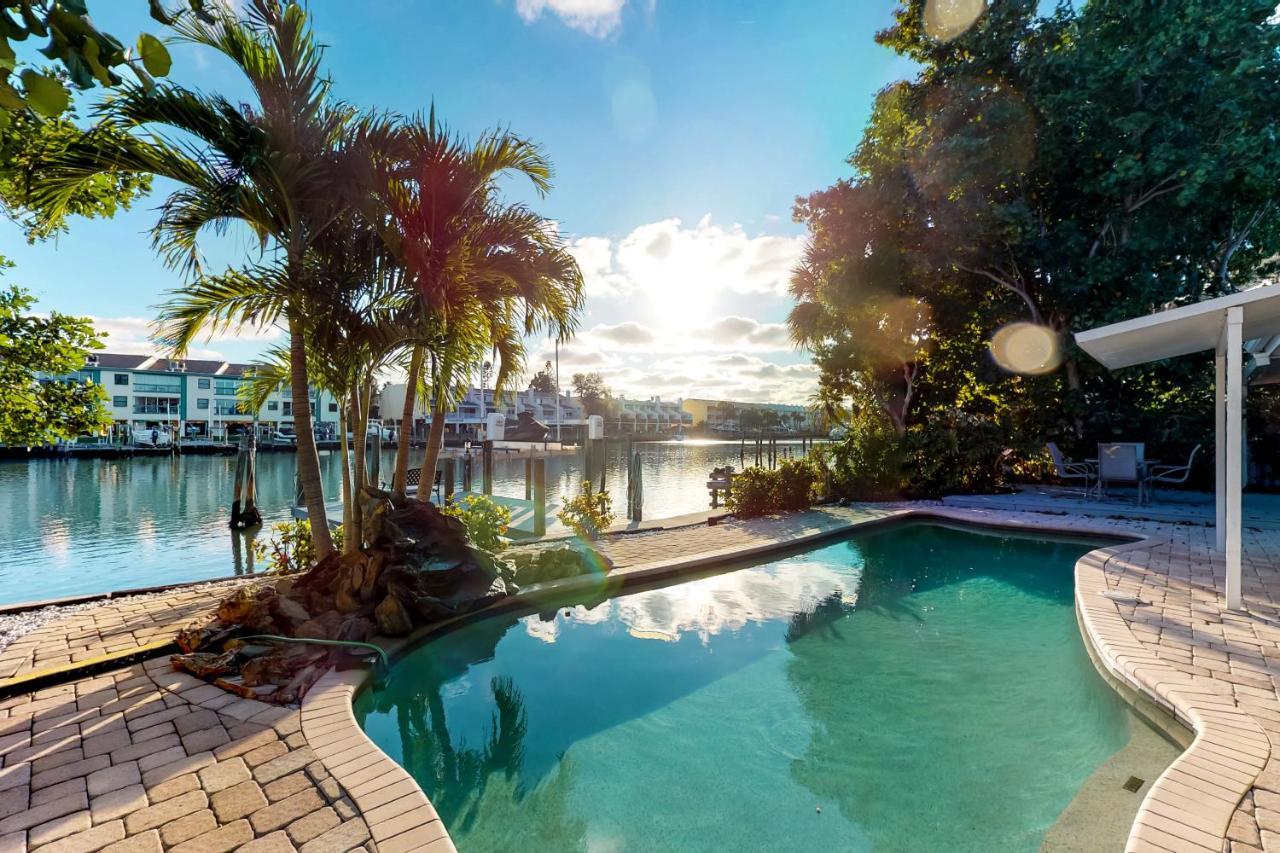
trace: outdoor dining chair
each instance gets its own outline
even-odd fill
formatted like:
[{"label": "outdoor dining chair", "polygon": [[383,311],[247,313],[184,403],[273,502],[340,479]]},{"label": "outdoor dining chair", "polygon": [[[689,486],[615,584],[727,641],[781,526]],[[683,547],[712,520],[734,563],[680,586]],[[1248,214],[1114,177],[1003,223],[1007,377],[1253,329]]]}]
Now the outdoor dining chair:
[{"label": "outdoor dining chair", "polygon": [[1148,471],[1145,480],[1147,494],[1149,501],[1154,493],[1154,488],[1156,483],[1171,484],[1184,484],[1188,479],[1196,458],[1203,446],[1198,444],[1192,450],[1185,465],[1162,465],[1152,466]]},{"label": "outdoor dining chair", "polygon": [[1058,478],[1064,481],[1077,480],[1084,480],[1082,494],[1087,496],[1094,480],[1096,479],[1096,469],[1092,463],[1067,460],[1054,442],[1048,442],[1046,446],[1052,459]]},{"label": "outdoor dining chair", "polygon": [[1109,483],[1134,483],[1138,488],[1138,501],[1141,505],[1145,500],[1143,445],[1138,443],[1109,443],[1098,445],[1098,465],[1097,476],[1099,497],[1103,495]]}]

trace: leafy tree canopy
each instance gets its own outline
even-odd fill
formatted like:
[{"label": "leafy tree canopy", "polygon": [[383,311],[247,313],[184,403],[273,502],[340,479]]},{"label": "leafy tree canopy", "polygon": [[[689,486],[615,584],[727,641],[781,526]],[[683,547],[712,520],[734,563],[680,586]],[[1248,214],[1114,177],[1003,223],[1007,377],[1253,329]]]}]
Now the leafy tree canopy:
[{"label": "leafy tree canopy", "polygon": [[558,390],[556,384],[554,372],[551,362],[547,361],[544,365],[543,369],[535,373],[530,382],[529,389],[542,393],[554,393]]},{"label": "leafy tree canopy", "polygon": [[603,377],[599,372],[574,373],[570,382],[575,395],[579,397],[587,414],[607,415],[612,394]]},{"label": "leafy tree canopy", "polygon": [[47,318],[28,313],[35,300],[28,292],[16,287],[0,290],[0,445],[28,446],[75,439],[78,435],[95,433],[110,426],[111,420],[104,404],[105,394],[100,385],[73,379],[59,380],[50,378],[80,370],[84,366],[86,352],[102,347],[89,320],[52,312]]},{"label": "leafy tree canopy", "polygon": [[[41,210],[31,197],[32,184],[41,165],[65,153],[69,146],[83,140],[86,135],[73,121],[74,115],[69,113],[56,118],[40,119],[25,113],[15,113],[0,130],[0,203],[8,216],[23,228],[29,241],[43,239],[66,230],[66,217],[72,215],[109,218],[121,209],[128,209],[133,200],[149,191],[152,177],[142,173],[106,170],[93,176],[75,188],[63,209],[51,214]],[[120,142],[114,138],[120,131],[108,125],[94,131],[94,138],[109,146]]]},{"label": "leafy tree canopy", "polygon": [[[0,0],[0,126],[14,113],[27,112],[52,119],[68,109],[71,99],[68,85],[83,91],[98,85],[113,88],[126,80],[119,72],[126,70],[140,84],[150,87],[156,78],[167,76],[172,62],[163,42],[149,33],[141,33],[132,47],[126,47],[119,39],[98,29],[90,19],[87,0]],[[148,0],[151,18],[168,26],[184,15],[193,15],[207,21],[213,20],[205,8],[207,0],[186,0],[183,7],[168,9],[161,0]],[[58,71],[34,67],[17,55],[23,43],[31,39],[45,41],[39,51],[47,60],[60,64]]]},{"label": "leafy tree canopy", "polygon": [[[1135,0],[1093,0],[1040,15],[1036,0],[991,3],[969,29],[941,37],[925,18],[926,0],[905,0],[877,40],[922,66],[915,78],[889,86],[878,95],[870,122],[850,159],[857,177],[798,201],[794,215],[811,229],[808,251],[791,284],[798,303],[789,320],[796,339],[810,348],[822,370],[820,390],[832,408],[886,417],[899,435],[983,419],[1000,424],[1007,444],[1037,446],[1049,437],[1079,443],[1121,435],[1185,446],[1203,438],[1207,365],[1190,358],[1111,375],[1073,349],[1071,332],[1232,291],[1275,273],[1280,244],[1280,145],[1280,31],[1267,0],[1190,0],[1172,5]],[[991,359],[989,342],[996,331],[1014,321],[1035,324],[1055,338],[1061,352],[1041,370],[1009,373]]]}]

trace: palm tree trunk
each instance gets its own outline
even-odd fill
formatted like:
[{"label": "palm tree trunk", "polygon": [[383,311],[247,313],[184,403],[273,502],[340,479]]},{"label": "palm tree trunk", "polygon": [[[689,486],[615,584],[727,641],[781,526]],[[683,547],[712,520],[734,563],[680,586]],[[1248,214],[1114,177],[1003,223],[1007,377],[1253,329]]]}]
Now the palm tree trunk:
[{"label": "palm tree trunk", "polygon": [[444,436],[445,420],[445,407],[441,404],[437,404],[433,409],[430,429],[426,443],[421,471],[418,495],[421,500],[424,494],[429,501],[436,468]]},{"label": "palm tree trunk", "polygon": [[354,533],[354,511],[355,497],[352,480],[351,462],[349,454],[350,445],[347,436],[347,418],[345,406],[339,406],[338,425],[340,436],[340,448],[342,456],[341,467],[343,502],[344,554],[352,554],[360,547]]},{"label": "palm tree trunk", "polygon": [[352,479],[355,498],[353,509],[352,530],[347,532],[347,542],[354,540],[356,549],[363,545],[363,509],[361,497],[365,481],[365,434],[362,430],[362,421],[360,407],[359,383],[355,383],[349,394],[349,402],[350,410],[349,421],[352,425],[354,448],[354,469]]},{"label": "palm tree trunk", "polygon": [[411,358],[407,379],[404,404],[400,423],[399,438],[391,487],[392,492],[402,492],[406,489],[409,452],[408,430],[412,426],[418,380],[424,357],[424,348],[420,345],[414,348]]},{"label": "palm tree trunk", "polygon": [[291,394],[296,440],[296,462],[308,517],[312,521],[311,534],[317,560],[322,560],[334,550],[325,512],[323,487],[311,416],[303,320],[298,312],[291,310],[288,316],[290,339],[290,374]]}]

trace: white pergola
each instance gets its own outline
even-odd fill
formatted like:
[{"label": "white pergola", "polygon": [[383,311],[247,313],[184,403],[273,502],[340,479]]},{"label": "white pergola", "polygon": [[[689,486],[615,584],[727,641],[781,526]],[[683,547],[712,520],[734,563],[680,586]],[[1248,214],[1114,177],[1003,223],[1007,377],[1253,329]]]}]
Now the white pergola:
[{"label": "white pergola", "polygon": [[1271,284],[1078,333],[1074,337],[1081,348],[1108,368],[1120,368],[1210,350],[1215,351],[1216,377],[1215,399],[1216,543],[1219,551],[1225,551],[1228,609],[1241,610],[1242,502],[1244,448],[1243,441],[1243,407],[1246,384],[1280,383],[1280,284]]}]

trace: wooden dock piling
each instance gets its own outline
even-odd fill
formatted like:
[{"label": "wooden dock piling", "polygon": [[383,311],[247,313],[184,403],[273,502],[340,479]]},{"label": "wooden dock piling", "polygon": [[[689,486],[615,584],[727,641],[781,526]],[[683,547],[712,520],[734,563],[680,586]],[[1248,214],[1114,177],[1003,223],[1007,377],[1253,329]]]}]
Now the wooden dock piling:
[{"label": "wooden dock piling", "polygon": [[537,458],[529,460],[532,474],[533,526],[533,535],[542,537],[546,532],[546,482],[545,459]]},{"label": "wooden dock piling", "polygon": [[493,495],[493,475],[494,471],[493,466],[494,462],[493,455],[493,443],[489,440],[485,440],[482,445],[482,492],[486,495]]}]

